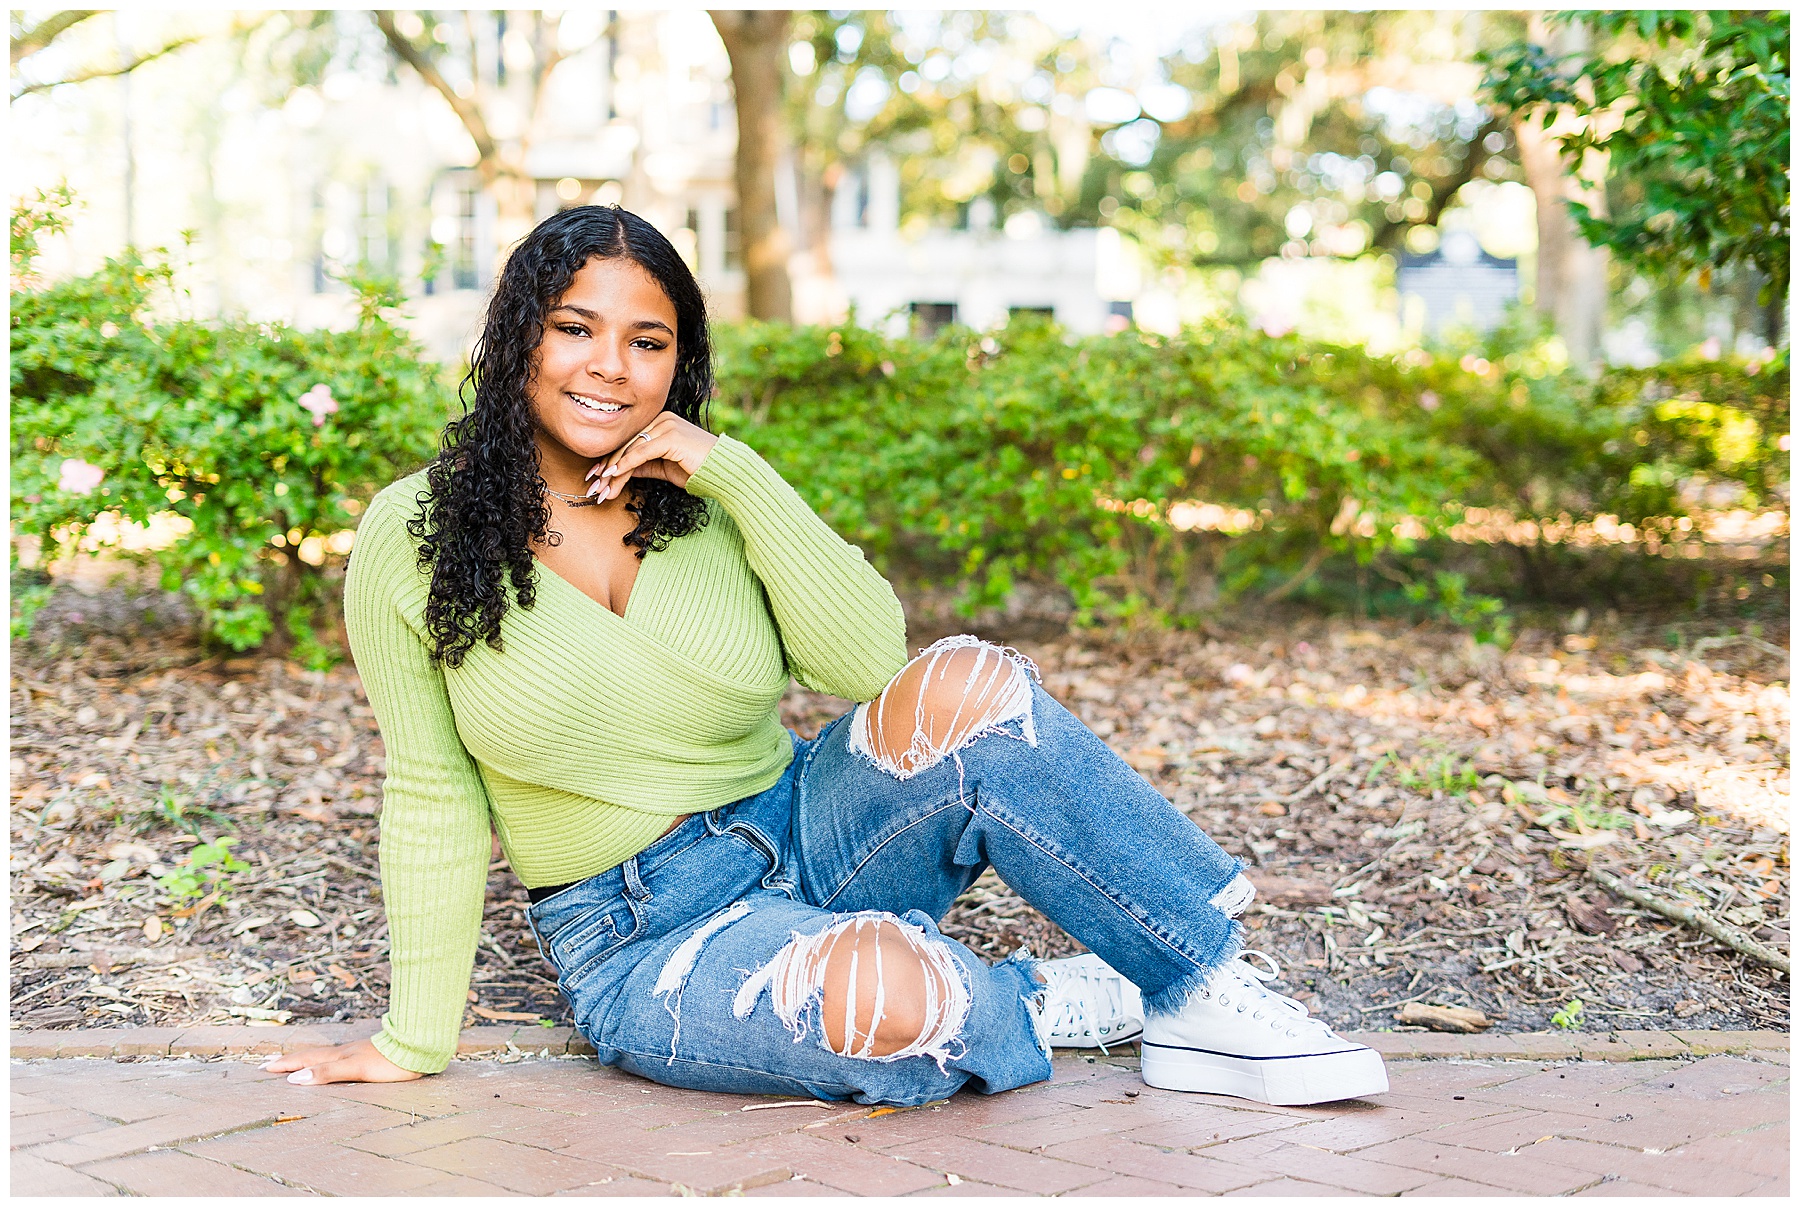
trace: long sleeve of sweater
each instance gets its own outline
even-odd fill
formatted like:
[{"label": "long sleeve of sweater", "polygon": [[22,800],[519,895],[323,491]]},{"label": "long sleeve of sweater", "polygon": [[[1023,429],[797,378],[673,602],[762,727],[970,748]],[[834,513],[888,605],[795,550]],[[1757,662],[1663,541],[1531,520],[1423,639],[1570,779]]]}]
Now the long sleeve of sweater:
[{"label": "long sleeve of sweater", "polygon": [[722,435],[686,486],[689,493],[719,501],[743,535],[746,559],[763,585],[793,677],[808,688],[860,701],[874,699],[907,661],[904,613],[894,592],[857,547],[839,537],[762,457],[746,444]]},{"label": "long sleeve of sweater", "polygon": [[454,1056],[481,923],[490,843],[489,799],[479,772],[459,737],[441,669],[431,661],[422,637],[402,616],[407,592],[422,596],[425,588],[405,526],[404,502],[390,491],[373,501],[359,528],[345,584],[345,619],[353,656],[383,736],[387,761],[381,817],[379,854],[392,964],[390,1005],[374,1043],[384,1056],[402,1068],[421,1073],[441,1072]]}]

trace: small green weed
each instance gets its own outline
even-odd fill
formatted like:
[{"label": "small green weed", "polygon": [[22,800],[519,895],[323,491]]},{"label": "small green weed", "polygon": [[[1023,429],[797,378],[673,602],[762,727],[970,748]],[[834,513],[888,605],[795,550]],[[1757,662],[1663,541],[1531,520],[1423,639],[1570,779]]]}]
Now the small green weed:
[{"label": "small green weed", "polygon": [[1535,818],[1537,825],[1548,827],[1566,819],[1580,832],[1625,829],[1632,827],[1632,817],[1621,810],[1607,808],[1611,798],[1604,788],[1590,787],[1578,798],[1566,805],[1555,805]]},{"label": "small green weed", "polygon": [[237,829],[236,825],[231,819],[193,799],[178,794],[172,785],[164,783],[154,804],[139,815],[146,821],[138,827],[140,833],[156,823],[187,832],[202,839],[201,826],[203,821],[215,829]]},{"label": "small green weed", "polygon": [[1464,796],[1479,787],[1481,779],[1473,761],[1458,761],[1453,755],[1445,754],[1428,763],[1421,759],[1413,759],[1403,764],[1396,762],[1397,772],[1396,779],[1400,786],[1413,791],[1424,793],[1440,791],[1446,796]]},{"label": "small green weed", "polygon": [[1554,1026],[1560,1029],[1569,1030],[1577,1029],[1581,1023],[1583,1008],[1583,1002],[1578,998],[1571,998],[1564,1006],[1552,1015],[1551,1021]]},{"label": "small green weed", "polygon": [[203,842],[192,848],[180,867],[158,877],[158,883],[178,906],[209,892],[217,892],[221,897],[228,891],[230,874],[250,869],[250,865],[232,855],[229,848],[237,842],[237,838],[221,837],[210,843]]}]

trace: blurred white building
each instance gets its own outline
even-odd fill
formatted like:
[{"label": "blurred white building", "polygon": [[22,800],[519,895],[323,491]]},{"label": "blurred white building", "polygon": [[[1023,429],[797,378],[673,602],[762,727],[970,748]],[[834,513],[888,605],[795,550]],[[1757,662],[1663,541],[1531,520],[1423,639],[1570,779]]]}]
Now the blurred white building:
[{"label": "blurred white building", "polygon": [[[440,356],[458,355],[472,342],[498,253],[493,203],[470,168],[472,147],[444,103],[405,70],[387,78],[339,86],[339,96],[300,100],[298,118],[312,122],[291,165],[301,196],[296,243],[311,250],[294,275],[294,317],[309,324],[339,321],[349,303],[340,276],[358,263],[398,273],[417,300],[411,307],[418,330]],[[619,202],[665,231],[697,272],[717,318],[741,317],[745,293],[734,179],[735,126],[728,59],[704,12],[621,14],[615,33],[564,61],[551,76],[549,99],[525,163],[535,179],[538,218],[575,204]],[[967,228],[902,234],[899,174],[895,165],[877,154],[848,173],[833,197],[826,273],[802,249],[792,259],[797,321],[837,322],[853,311],[860,323],[929,332],[949,321],[987,328],[1022,310],[1044,313],[1077,333],[1098,332],[1128,322],[1137,284],[1134,262],[1115,230],[1056,230],[1036,214],[1016,215],[1001,230],[981,198],[971,206]],[[793,187],[778,187],[778,206],[795,248],[802,245]]]},{"label": "blurred white building", "polygon": [[[440,357],[458,356],[473,342],[500,252],[495,203],[472,168],[474,146],[447,104],[403,67],[384,79],[356,79],[339,87],[340,96],[301,100],[301,120],[313,135],[292,164],[298,187],[310,203],[297,240],[311,252],[295,273],[295,318],[308,325],[341,321],[350,302],[341,276],[360,265],[398,274],[409,295],[414,327]],[[611,36],[593,37],[554,70],[525,158],[539,219],[573,205],[619,203],[657,224],[695,269],[720,317],[742,314],[744,293],[733,182],[735,131],[726,55],[704,12],[620,14]],[[486,64],[504,63],[505,13],[477,14],[470,23],[495,43],[478,56]],[[525,116],[509,110],[503,97],[490,121],[498,138],[518,137]],[[589,13],[595,28],[605,27],[609,13]]]},{"label": "blurred white building", "polygon": [[813,303],[833,318],[852,307],[860,324],[883,323],[902,331],[909,321],[927,331],[953,321],[979,329],[1004,324],[1014,312],[1033,312],[1050,317],[1074,333],[1093,334],[1128,322],[1140,282],[1136,262],[1116,230],[1101,227],[1058,231],[1036,212],[1017,213],[997,229],[993,204],[984,195],[971,202],[963,229],[926,229],[913,236],[901,233],[899,173],[893,163],[878,153],[849,174],[834,196],[830,246],[836,295]]},{"label": "blurred white building", "polygon": [[[216,34],[122,78],[61,87],[14,104],[12,138],[14,196],[67,178],[81,202],[69,236],[43,266],[49,272],[90,271],[126,243],[175,248],[191,310],[318,326],[352,322],[356,307],[345,277],[360,271],[395,276],[409,298],[410,323],[440,358],[459,358],[473,342],[501,247],[495,205],[475,173],[476,146],[446,100],[393,58],[367,12],[343,10],[332,15],[341,49],[315,85],[284,92],[260,79],[242,43]],[[745,292],[734,181],[735,122],[728,57],[703,10],[619,13],[568,9],[557,34],[562,53],[530,129],[528,16],[514,11],[444,15],[434,34],[450,47],[441,64],[454,86],[474,49],[489,130],[498,141],[524,144],[539,218],[575,204],[619,202],[658,225],[695,268],[718,318],[742,316]],[[1020,310],[1047,312],[1076,333],[1123,323],[1138,286],[1128,246],[1111,229],[1058,231],[1036,214],[1016,215],[1000,229],[979,197],[959,230],[902,221],[898,167],[877,156],[850,168],[835,193],[823,257],[805,248],[794,180],[777,180],[778,211],[791,236],[796,319],[835,322],[853,311],[860,323],[929,330],[949,321],[987,327]],[[103,60],[118,45],[161,42],[177,16],[122,11],[80,25],[68,54]],[[417,37],[427,16],[397,14]]]}]

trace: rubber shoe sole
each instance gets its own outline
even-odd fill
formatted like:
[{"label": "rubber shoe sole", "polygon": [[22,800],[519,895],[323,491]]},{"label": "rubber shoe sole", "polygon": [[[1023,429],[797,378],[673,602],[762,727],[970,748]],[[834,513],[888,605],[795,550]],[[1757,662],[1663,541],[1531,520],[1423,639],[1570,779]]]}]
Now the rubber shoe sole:
[{"label": "rubber shoe sole", "polygon": [[1309,1105],[1357,1098],[1387,1092],[1389,1084],[1382,1059],[1374,1049],[1362,1047],[1339,1052],[1290,1056],[1246,1057],[1143,1041],[1142,1046],[1142,1078],[1154,1088],[1228,1095],[1275,1105]]}]

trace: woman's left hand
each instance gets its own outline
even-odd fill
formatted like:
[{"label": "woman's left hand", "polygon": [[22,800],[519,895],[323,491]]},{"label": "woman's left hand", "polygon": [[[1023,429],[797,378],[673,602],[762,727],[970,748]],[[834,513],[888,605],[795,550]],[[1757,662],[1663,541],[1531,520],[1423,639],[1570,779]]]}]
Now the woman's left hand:
[{"label": "woman's left hand", "polygon": [[718,440],[717,436],[669,411],[663,411],[625,444],[594,466],[588,475],[594,484],[589,493],[601,504],[621,494],[626,483],[634,476],[664,480],[684,488]]}]

